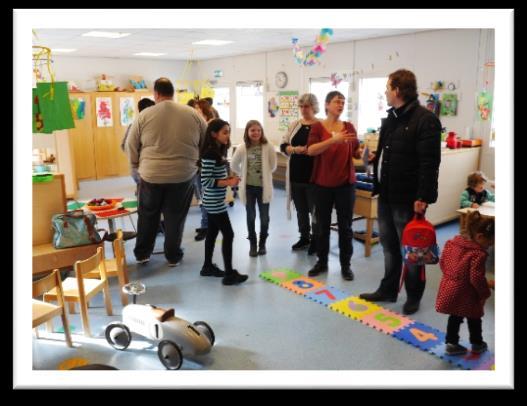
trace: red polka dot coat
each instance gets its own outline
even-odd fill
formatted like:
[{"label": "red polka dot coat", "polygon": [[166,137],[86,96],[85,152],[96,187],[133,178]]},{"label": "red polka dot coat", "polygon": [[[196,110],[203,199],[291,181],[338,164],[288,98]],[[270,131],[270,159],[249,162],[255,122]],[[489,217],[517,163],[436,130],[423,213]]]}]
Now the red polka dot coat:
[{"label": "red polka dot coat", "polygon": [[485,275],[485,264],[488,253],[480,245],[459,235],[446,242],[439,263],[443,274],[440,284],[436,301],[436,310],[441,313],[470,318],[481,318],[484,313],[483,309],[485,300],[490,296],[490,292]]}]

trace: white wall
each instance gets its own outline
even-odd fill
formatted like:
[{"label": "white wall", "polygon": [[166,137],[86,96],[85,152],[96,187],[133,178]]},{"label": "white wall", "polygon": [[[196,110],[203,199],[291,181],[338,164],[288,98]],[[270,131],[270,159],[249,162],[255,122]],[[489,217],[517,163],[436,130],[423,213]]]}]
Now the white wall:
[{"label": "white wall", "polygon": [[[154,81],[160,77],[167,77],[175,83],[176,80],[182,80],[180,76],[183,72],[186,62],[182,61],[165,61],[149,60],[106,58],[97,58],[62,56],[53,56],[54,63],[53,68],[57,81],[74,81],[83,91],[92,91],[96,90],[96,80],[101,74],[105,74],[111,78],[116,86],[124,88],[128,86],[130,77],[137,75],[142,76],[146,83],[148,88],[152,88]],[[43,69],[44,74],[47,72]]]},{"label": "white wall", "polygon": [[[487,44],[494,41],[493,30],[465,29],[455,29],[422,32],[413,34],[356,41],[351,42],[330,44],[321,59],[321,65],[305,66],[296,64],[291,50],[276,51],[235,57],[213,59],[199,62],[193,72],[193,78],[214,80],[214,70],[223,69],[224,76],[218,80],[217,86],[228,86],[231,90],[231,113],[230,122],[235,123],[236,102],[235,97],[235,81],[250,80],[264,80],[264,90],[268,93],[264,98],[264,126],[267,137],[276,145],[280,143],[283,132],[278,131],[278,117],[271,118],[267,112],[267,99],[278,91],[274,83],[274,77],[277,71],[285,71],[288,75],[288,84],[284,90],[298,90],[301,94],[308,91],[310,77],[329,77],[332,72],[354,74],[354,82],[351,87],[350,94],[352,105],[352,122],[357,123],[358,80],[363,77],[384,76],[400,68],[411,69],[417,76],[419,92],[431,92],[430,84],[434,81],[454,82],[458,87],[455,91],[458,95],[458,115],[454,117],[440,116],[442,124],[449,131],[455,131],[460,136],[465,137],[467,126],[472,128],[473,138],[482,138],[484,143],[480,167],[489,177],[494,178],[494,151],[488,147],[490,131],[490,122],[481,122],[477,120],[475,102],[476,92],[481,90],[483,81],[481,68],[485,60],[494,60],[494,49]],[[233,143],[241,142],[243,131],[233,127]],[[426,100],[426,96],[420,96],[421,103]],[[487,86],[492,90],[493,79]],[[319,101],[323,109],[323,101]]]}]

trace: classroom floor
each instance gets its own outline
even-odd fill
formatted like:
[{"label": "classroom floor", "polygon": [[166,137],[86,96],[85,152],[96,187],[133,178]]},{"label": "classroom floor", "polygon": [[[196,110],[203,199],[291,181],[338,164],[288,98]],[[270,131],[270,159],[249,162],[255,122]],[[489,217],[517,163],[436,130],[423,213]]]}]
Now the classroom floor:
[{"label": "classroom floor", "polygon": [[[203,320],[213,327],[217,341],[209,354],[195,359],[185,359],[181,368],[188,370],[446,370],[459,368],[429,354],[258,277],[261,272],[277,268],[290,268],[305,275],[316,261],[316,257],[307,255],[306,251],[294,252],[289,248],[298,238],[295,219],[287,221],[284,190],[276,187],[270,213],[271,223],[266,255],[252,258],[248,255],[249,243],[246,237],[245,208],[238,199],[228,212],[235,232],[233,264],[237,270],[249,275],[249,280],[240,286],[223,286],[220,278],[199,276],[204,254],[204,241],[194,242],[195,229],[200,225],[200,207],[191,207],[187,218],[183,240],[184,258],[178,267],[169,268],[163,255],[154,255],[147,265],[136,265],[133,251],[135,240],[125,242],[130,280],[139,280],[146,285],[146,293],[138,298],[138,303],[150,303],[162,307],[174,307],[176,315],[190,321]],[[57,370],[83,362],[104,364],[125,370],[164,370],[157,356],[156,346],[136,334],[127,351],[115,351],[104,339],[104,329],[109,322],[119,320],[122,311],[117,280],[112,277],[111,288],[114,316],[106,316],[101,294],[90,303],[89,314],[93,337],[83,336],[79,313],[68,316],[73,329],[74,348],[65,347],[62,333],[46,333],[42,325],[39,331],[40,339],[33,338],[33,368],[37,370]],[[384,273],[381,244],[374,245],[370,258],[365,258],[363,243],[353,240],[354,252],[351,264],[356,280],[344,281],[340,274],[337,232],[331,232],[329,273],[315,279],[355,296],[376,289]],[[434,305],[441,274],[438,265],[427,266],[427,284],[420,310],[409,318],[445,331],[447,316],[435,312]],[[79,199],[106,196],[133,196],[134,186],[132,179],[128,177],[81,183]],[[482,336],[494,352],[494,295],[486,302]],[[440,248],[458,232],[458,222],[454,221],[436,228]],[[396,303],[380,303],[384,307],[400,313],[407,296],[403,289]],[[117,220],[116,226],[128,230],[133,230],[129,219]],[[223,269],[220,246],[217,242],[214,260]],[[466,323],[461,326],[460,339],[469,340]],[[366,229],[363,220],[353,223],[354,230]],[[162,250],[163,237],[159,234],[155,251]],[[54,327],[60,327],[60,318],[56,318]],[[99,226],[105,227],[107,222],[101,221]],[[107,253],[113,252],[108,244]]]}]

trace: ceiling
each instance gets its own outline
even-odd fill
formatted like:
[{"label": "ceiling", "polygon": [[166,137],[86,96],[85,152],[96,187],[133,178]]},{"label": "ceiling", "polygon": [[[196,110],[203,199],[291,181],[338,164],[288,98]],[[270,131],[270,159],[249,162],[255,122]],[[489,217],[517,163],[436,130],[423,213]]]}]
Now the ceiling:
[{"label": "ceiling", "polygon": [[[284,49],[292,49],[291,38],[298,38],[299,45],[303,47],[309,47],[313,45],[320,30],[316,29],[128,29],[112,29],[111,31],[131,33],[129,36],[117,39],[83,37],[82,34],[94,29],[34,29],[37,37],[33,39],[33,44],[55,48],[74,48],[78,51],[59,55],[91,57],[153,59],[160,60],[201,60]],[[362,39],[406,34],[426,30],[408,29],[335,29],[329,44]],[[230,40],[234,43],[221,46],[192,45],[192,42],[200,41],[205,39]],[[134,56],[133,53],[148,52],[166,53],[166,55],[155,57]]]}]

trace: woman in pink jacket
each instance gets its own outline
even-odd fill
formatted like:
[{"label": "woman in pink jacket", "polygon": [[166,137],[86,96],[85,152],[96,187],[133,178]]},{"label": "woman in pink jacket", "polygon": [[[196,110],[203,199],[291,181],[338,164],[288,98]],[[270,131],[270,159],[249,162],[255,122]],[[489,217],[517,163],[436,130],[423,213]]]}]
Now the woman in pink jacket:
[{"label": "woman in pink jacket", "polygon": [[467,318],[468,326],[473,353],[481,353],[487,350],[487,345],[482,338],[482,317],[484,313],[484,303],[490,295],[490,290],[485,275],[485,264],[487,257],[487,249],[494,244],[494,219],[482,216],[476,211],[469,214],[467,222],[467,235],[459,235],[446,242],[440,261],[440,266],[443,273],[438,292],[436,303],[436,311],[449,315],[446,337],[446,353],[450,355],[461,355],[466,353],[467,349],[459,344],[459,330],[464,318]]}]

